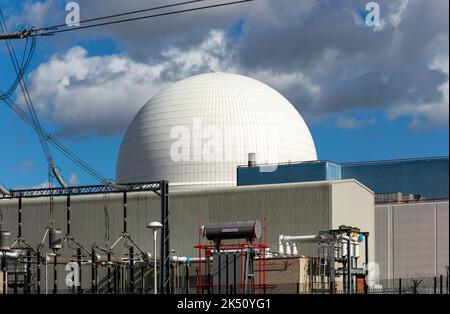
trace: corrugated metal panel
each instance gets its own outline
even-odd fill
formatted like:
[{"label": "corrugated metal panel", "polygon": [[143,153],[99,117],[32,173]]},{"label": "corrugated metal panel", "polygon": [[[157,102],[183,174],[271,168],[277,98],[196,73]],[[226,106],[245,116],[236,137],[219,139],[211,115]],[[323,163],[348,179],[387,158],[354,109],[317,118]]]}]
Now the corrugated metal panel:
[{"label": "corrugated metal panel", "polygon": [[380,269],[380,279],[387,279],[391,278],[391,262],[390,258],[391,244],[390,231],[391,233],[390,214],[391,216],[390,206],[378,206],[375,211],[375,248],[376,260],[379,265]]},{"label": "corrugated metal panel", "polygon": [[238,185],[248,185],[315,181],[328,180],[355,179],[367,186],[376,193],[400,192],[404,194],[413,194],[420,195],[430,198],[448,198],[449,187],[448,182],[449,172],[448,168],[449,162],[448,157],[438,157],[436,158],[429,158],[405,160],[395,160],[342,164],[326,161],[309,162],[288,164],[281,164],[272,172],[264,172],[258,167],[241,167],[237,168]]},{"label": "corrugated metal panel", "polygon": [[446,274],[446,267],[449,267],[449,203],[447,202],[445,203],[438,203],[437,206],[436,216],[437,230],[437,241],[436,245],[437,249],[437,261],[436,259],[437,267],[437,274]]},{"label": "corrugated metal panel", "polygon": [[[329,225],[329,212],[330,202],[329,197],[330,183],[296,184],[234,188],[187,192],[172,192],[169,197],[171,233],[171,246],[180,254],[193,255],[197,253],[192,247],[198,242],[198,224],[231,220],[267,219],[267,241],[276,249],[277,234],[309,234],[325,228]],[[102,246],[105,245],[106,218],[104,209],[107,209],[109,218],[109,244],[113,243],[119,236],[122,230],[122,195],[111,195],[108,200],[102,196],[92,197],[72,197],[72,233],[77,240],[88,247],[94,242]],[[148,222],[160,219],[159,197],[151,193],[136,194],[128,193],[128,232],[146,250],[152,250],[151,234],[145,227]],[[49,199],[32,200],[23,199],[23,236],[35,247],[40,241],[49,222]],[[4,217],[4,228],[11,230],[14,237],[17,231],[17,200],[0,202]],[[53,225],[57,228],[66,229],[65,220],[65,198],[60,198],[53,201],[54,210]]]},{"label": "corrugated metal panel", "polygon": [[277,165],[275,171],[266,171],[267,166],[249,167],[240,167],[237,169],[238,185],[272,184],[277,183],[304,182],[335,180],[341,180],[341,172],[340,165],[338,164],[326,161],[318,161],[316,162],[310,162],[290,164],[281,164]]},{"label": "corrugated metal panel", "polygon": [[394,256],[393,271],[394,278],[406,278],[414,276],[418,277],[435,276],[436,246],[436,232],[435,203],[430,204],[410,205],[392,205],[393,217],[393,252]]},{"label": "corrugated metal panel", "polygon": [[381,279],[400,278],[411,278],[419,275],[430,276],[445,274],[449,261],[449,212],[448,201],[424,202],[408,204],[399,204],[379,205],[375,207],[376,219],[376,258],[381,270]]},{"label": "corrugated metal panel", "polygon": [[342,179],[354,178],[370,188],[377,193],[400,192],[404,194],[412,194],[421,195],[430,198],[448,198],[449,184],[448,186],[449,170],[448,168],[449,164],[448,156],[441,158],[430,158],[407,160],[398,160],[350,164],[342,164]]}]

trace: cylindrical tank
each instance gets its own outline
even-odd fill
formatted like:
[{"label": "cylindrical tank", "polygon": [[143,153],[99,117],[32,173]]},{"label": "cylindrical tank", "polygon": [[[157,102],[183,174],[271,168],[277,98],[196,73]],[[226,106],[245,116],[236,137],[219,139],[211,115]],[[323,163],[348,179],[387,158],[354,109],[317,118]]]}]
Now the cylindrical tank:
[{"label": "cylindrical tank", "polygon": [[62,230],[60,229],[55,229],[51,228],[49,232],[49,248],[53,250],[61,249],[62,247]]},{"label": "cylindrical tank", "polygon": [[341,257],[341,252],[340,243],[338,242],[337,241],[334,247],[335,258],[338,259],[342,258]]},{"label": "cylindrical tank", "polygon": [[3,230],[1,231],[0,232],[0,251],[8,251],[11,249],[10,240],[11,235],[10,231],[7,231]]},{"label": "cylindrical tank", "polygon": [[204,231],[205,235],[208,240],[238,239],[248,238],[251,239],[258,239],[261,237],[262,231],[261,223],[257,220],[253,221],[230,222],[220,223],[211,223],[204,226]]}]

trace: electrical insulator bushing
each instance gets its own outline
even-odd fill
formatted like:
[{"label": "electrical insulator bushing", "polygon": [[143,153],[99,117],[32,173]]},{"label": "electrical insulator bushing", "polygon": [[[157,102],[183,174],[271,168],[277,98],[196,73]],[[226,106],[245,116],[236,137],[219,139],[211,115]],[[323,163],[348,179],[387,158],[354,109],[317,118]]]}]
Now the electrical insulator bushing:
[{"label": "electrical insulator bushing", "polygon": [[336,243],[334,246],[334,255],[336,259],[339,259],[340,257],[340,252],[339,243]]},{"label": "electrical insulator bushing", "polygon": [[352,257],[359,258],[359,234],[356,233],[355,232],[351,238],[352,246]]},{"label": "electrical insulator bushing", "polygon": [[207,239],[210,240],[238,239],[259,239],[262,234],[262,230],[261,223],[257,220],[253,221],[232,222],[220,223],[214,223],[208,224],[204,226],[204,233]]},{"label": "electrical insulator bushing", "polygon": [[0,34],[0,40],[4,40],[17,39],[21,38],[21,37],[20,33],[3,33],[5,34]]},{"label": "electrical insulator bushing", "polygon": [[60,229],[50,229],[49,234],[49,248],[53,250],[57,250],[62,248],[62,230]]},{"label": "electrical insulator bushing", "polygon": [[353,256],[356,258],[359,258],[360,257],[359,248],[359,243],[355,243],[354,246],[353,252]]},{"label": "electrical insulator bushing", "polygon": [[10,242],[11,234],[9,231],[0,231],[0,251],[9,251],[11,248]]},{"label": "electrical insulator bushing", "polygon": [[342,257],[346,257],[347,255],[347,250],[348,244],[346,239],[344,237],[341,241],[342,245],[341,248],[342,246]]}]

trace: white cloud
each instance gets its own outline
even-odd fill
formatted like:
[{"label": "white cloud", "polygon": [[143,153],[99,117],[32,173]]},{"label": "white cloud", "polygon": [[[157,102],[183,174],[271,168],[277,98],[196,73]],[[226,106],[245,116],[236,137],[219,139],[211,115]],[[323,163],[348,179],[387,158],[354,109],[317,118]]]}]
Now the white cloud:
[{"label": "white cloud", "polygon": [[35,185],[30,186],[20,185],[14,188],[14,190],[18,190],[35,189],[39,189],[52,188],[56,186],[53,184],[49,184],[49,182],[48,181],[44,181],[40,183]]},{"label": "white cloud", "polygon": [[53,56],[47,63],[42,64],[30,74],[30,92],[32,96],[37,110],[59,126],[61,134],[68,135],[74,132],[81,134],[92,132],[102,134],[113,133],[123,129],[123,122],[129,120],[146,99],[154,93],[160,86],[158,79],[161,69],[159,65],[147,65],[137,63],[122,55],[100,56],[90,57],[85,49],[77,46],[70,49],[66,54]]},{"label": "white cloud", "polygon": [[42,115],[59,126],[59,133],[64,136],[80,136],[92,133],[102,135],[107,135],[123,132],[125,128],[139,108],[156,92],[168,83],[175,81],[198,72],[205,72],[208,68],[217,69],[223,68],[220,61],[225,51],[224,33],[217,31],[211,31],[208,37],[198,47],[185,51],[174,48],[162,52],[163,60],[157,63],[145,63],[137,62],[124,55],[89,56],[87,50],[79,46],[75,46],[65,53],[52,56],[48,62],[42,64],[29,75],[30,92],[37,110]]},{"label": "white cloud", "polygon": [[[403,19],[403,15],[407,8],[410,0],[398,0],[394,1],[390,1],[379,4],[380,10],[380,15],[379,26],[372,27],[373,31],[382,31],[389,27],[397,29],[401,23]],[[362,27],[367,27],[365,20],[356,12],[351,11],[351,14],[356,24]],[[369,13],[366,10],[365,13]]]},{"label": "white cloud", "polygon": [[412,117],[409,127],[413,129],[423,130],[424,129],[433,129],[448,125],[449,121],[449,61],[448,56],[439,56],[432,61],[429,68],[432,70],[436,70],[446,74],[448,80],[438,86],[437,89],[441,96],[439,100],[434,102],[429,102],[414,104],[406,104],[390,109],[387,114],[389,119],[395,119],[399,117],[406,116]]},{"label": "white cloud", "polygon": [[[238,73],[255,77],[277,89],[291,101],[305,117],[319,120],[338,113],[343,114],[355,109],[376,108],[386,111],[388,118],[394,119],[403,116],[411,118],[411,127],[448,125],[448,83],[442,70],[427,66],[439,53],[448,65],[448,1],[401,1],[379,0],[384,27],[382,31],[373,32],[365,26],[357,26],[352,18],[362,25],[361,13],[365,3],[351,1],[342,3],[292,0],[276,1],[261,1],[243,6],[236,6],[225,9],[185,15],[181,18],[163,18],[78,32],[74,39],[87,38],[92,39],[108,37],[127,54],[90,56],[84,48],[76,46],[69,50],[55,55],[31,74],[32,96],[41,114],[60,128],[59,132],[67,136],[80,136],[87,133],[106,135],[122,133],[136,111],[157,91],[167,84],[190,75],[211,70]],[[111,0],[107,11],[111,13],[147,7],[145,0]],[[80,7],[94,16],[102,15],[104,8],[91,1],[80,0]],[[37,17],[39,12],[51,12],[37,7],[32,10]],[[60,8],[50,11],[55,15],[62,16]],[[438,39],[443,33],[446,38],[441,44]],[[236,36],[235,26],[242,23]]]},{"label": "white cloud", "polygon": [[134,115],[146,101],[167,84],[194,74],[211,71],[235,72],[255,77],[283,92],[300,86],[314,97],[320,95],[321,87],[300,71],[287,72],[268,70],[245,71],[239,68],[227,43],[225,32],[213,29],[199,46],[184,50],[173,47],[161,52],[162,60],[156,63],[144,63],[135,61],[124,55],[89,56],[88,51],[80,46],[72,47],[66,53],[53,55],[48,62],[42,64],[29,75],[31,94],[36,108],[41,115],[59,126],[58,135],[70,137],[82,137],[89,134],[109,135],[123,132]]},{"label": "white cloud", "polygon": [[386,18],[389,24],[390,23],[394,28],[398,28],[398,27],[402,21],[402,16],[404,12],[405,12],[410,1],[411,0],[404,0],[398,1],[398,0],[391,3],[394,7],[394,8],[390,10],[391,12]]},{"label": "white cloud", "polygon": [[367,118],[359,119],[352,117],[339,117],[336,122],[336,126],[341,128],[348,129],[355,129],[360,128],[366,126],[372,125],[376,123],[376,119],[374,118]]},{"label": "white cloud", "polygon": [[34,162],[32,160],[28,159],[24,160],[15,166],[13,166],[13,169],[19,173],[23,174],[27,174],[32,171],[34,170],[35,166]]},{"label": "white cloud", "polygon": [[33,26],[38,27],[53,25],[56,23],[56,18],[54,13],[58,8],[58,0],[34,1],[27,0],[23,2],[22,14],[10,16],[8,20],[8,24],[12,26],[17,23],[26,23],[29,27]]},{"label": "white cloud", "polygon": [[[43,182],[33,185],[29,186],[25,185],[20,185],[15,187],[14,189],[18,190],[23,189],[35,189],[54,188],[56,184],[50,183],[47,181],[43,181]],[[71,173],[68,178],[66,182],[69,185],[77,185],[81,182],[79,182],[78,174],[76,173]]]},{"label": "white cloud", "polygon": [[300,71],[284,72],[278,72],[271,70],[260,70],[250,74],[254,77],[264,82],[281,91],[286,90],[300,86],[305,89],[313,96],[318,96],[321,91],[321,87]]},{"label": "white cloud", "polygon": [[[223,71],[233,69],[232,61],[233,55],[228,48],[226,36],[224,31],[212,30],[204,40],[197,46],[187,50],[183,50],[176,47],[172,47],[162,52],[161,54],[165,60],[162,66],[163,70],[160,72],[164,75],[169,74],[169,79],[174,80],[192,75],[193,73],[197,73],[209,71]],[[174,73],[176,75],[170,75]]]}]

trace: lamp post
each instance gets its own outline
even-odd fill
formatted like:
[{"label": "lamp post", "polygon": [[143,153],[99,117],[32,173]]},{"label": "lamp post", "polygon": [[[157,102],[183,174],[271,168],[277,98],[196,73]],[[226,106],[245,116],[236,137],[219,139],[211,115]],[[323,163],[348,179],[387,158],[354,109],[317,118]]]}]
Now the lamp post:
[{"label": "lamp post", "polygon": [[46,253],[45,256],[45,294],[49,293],[48,292],[48,274],[47,267],[49,259],[49,256],[55,256],[55,253]]},{"label": "lamp post", "polygon": [[154,242],[154,294],[157,294],[157,262],[156,257],[157,235],[157,231],[163,227],[161,223],[156,221],[155,221],[148,224],[147,227],[153,230]]}]

